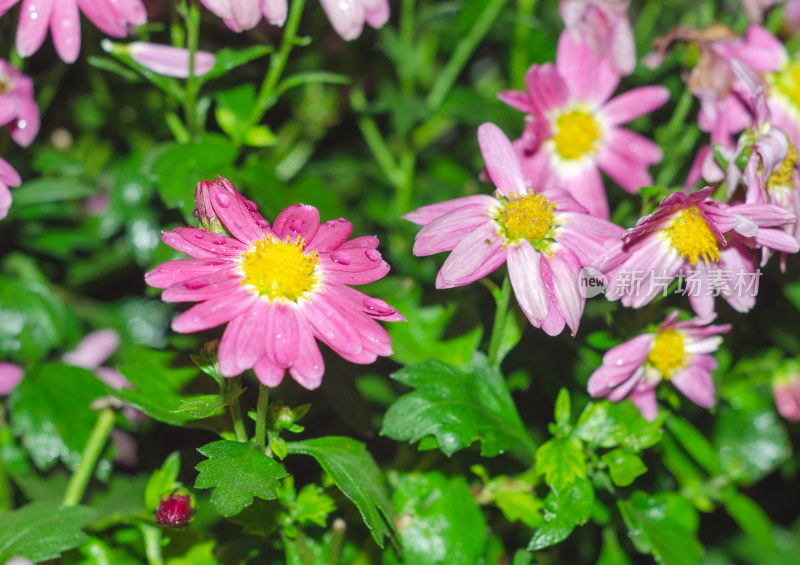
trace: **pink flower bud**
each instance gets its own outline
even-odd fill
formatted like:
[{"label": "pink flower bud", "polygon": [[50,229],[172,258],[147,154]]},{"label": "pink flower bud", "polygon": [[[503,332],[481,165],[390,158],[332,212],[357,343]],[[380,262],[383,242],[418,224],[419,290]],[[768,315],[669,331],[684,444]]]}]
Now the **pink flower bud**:
[{"label": "pink flower bud", "polygon": [[179,528],[187,526],[193,518],[195,512],[190,495],[181,493],[177,491],[173,491],[163,498],[161,500],[156,512],[156,525],[174,528]]},{"label": "pink flower bud", "polygon": [[[177,78],[188,78],[190,74],[190,58],[188,49],[179,48],[166,45],[144,42],[133,42],[127,45],[115,44],[108,40],[103,40],[100,45],[107,52],[127,53],[135,62],[156,73]],[[196,51],[194,59],[194,76],[201,76],[209,72],[214,66],[216,59],[213,53],[202,51]]]}]

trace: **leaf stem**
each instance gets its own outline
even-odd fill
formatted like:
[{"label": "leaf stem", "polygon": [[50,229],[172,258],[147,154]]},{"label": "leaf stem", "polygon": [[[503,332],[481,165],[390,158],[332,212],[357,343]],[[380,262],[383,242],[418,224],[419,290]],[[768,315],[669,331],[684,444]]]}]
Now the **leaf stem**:
[{"label": "leaf stem", "polygon": [[507,274],[501,288],[492,291],[496,301],[496,311],[489,346],[488,355],[490,364],[495,367],[499,365],[498,353],[507,314],[508,310],[511,288],[510,278]]},{"label": "leaf stem", "polygon": [[[248,442],[247,432],[244,426],[240,402],[238,398],[229,405],[229,409],[233,426],[235,436],[237,441],[242,442]],[[238,383],[241,377],[233,377],[236,381],[226,379],[226,383],[229,391],[232,387],[229,383],[237,382]]]},{"label": "leaf stem", "polygon": [[189,74],[186,84],[184,102],[184,109],[186,116],[187,126],[192,136],[199,134],[201,128],[198,121],[197,110],[197,96],[199,88],[195,74],[195,62],[199,39],[200,12],[197,0],[190,1],[189,11],[186,18],[187,34],[187,46],[189,53]]},{"label": "leaf stem", "polygon": [[267,411],[269,400],[270,389],[262,384],[259,384],[259,395],[257,404],[256,419],[256,430],[254,438],[255,444],[262,450],[264,450],[266,443],[266,425]]},{"label": "leaf stem", "polygon": [[116,418],[116,412],[111,406],[102,410],[92,430],[82,453],[78,468],[71,477],[66,490],[63,501],[63,506],[71,506],[79,504],[84,494],[99,458],[113,428]]}]

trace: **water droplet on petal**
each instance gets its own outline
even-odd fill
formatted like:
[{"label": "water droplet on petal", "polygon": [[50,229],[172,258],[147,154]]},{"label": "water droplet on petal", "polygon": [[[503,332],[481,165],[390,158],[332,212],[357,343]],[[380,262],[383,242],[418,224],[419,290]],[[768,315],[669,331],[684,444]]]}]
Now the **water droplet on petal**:
[{"label": "water droplet on petal", "polygon": [[294,232],[300,232],[302,229],[304,224],[303,220],[302,220],[298,218],[298,219],[293,220],[289,227],[290,230]]},{"label": "water droplet on petal", "polygon": [[366,257],[371,261],[375,262],[381,260],[381,254],[377,250],[371,249],[366,249],[365,252]]},{"label": "water droplet on petal", "polygon": [[256,224],[257,224],[259,228],[265,229],[269,227],[269,223],[264,220],[257,220]]},{"label": "water droplet on petal", "polygon": [[343,265],[348,265],[352,262],[348,254],[343,252],[335,252],[330,255],[330,259],[335,263]]},{"label": "water droplet on petal", "polygon": [[374,298],[367,297],[362,301],[365,308],[371,312],[373,312],[379,315],[387,315],[393,313],[394,309],[384,302]]},{"label": "water droplet on petal", "polygon": [[246,199],[245,203],[247,210],[251,212],[257,212],[257,207],[254,202],[247,200]]},{"label": "water droplet on petal", "polygon": [[208,283],[200,281],[193,281],[192,280],[184,282],[184,287],[188,290],[197,290],[204,287],[208,285]]},{"label": "water droplet on petal", "polygon": [[228,194],[224,193],[219,193],[216,197],[217,203],[223,208],[228,208],[231,202],[231,198]]},{"label": "water droplet on petal", "polygon": [[199,232],[195,233],[195,238],[199,240],[203,239],[204,238],[204,234],[202,232]]},{"label": "water droplet on petal", "polygon": [[224,245],[225,243],[225,239],[221,238],[219,238],[213,240],[213,244],[218,245]]}]

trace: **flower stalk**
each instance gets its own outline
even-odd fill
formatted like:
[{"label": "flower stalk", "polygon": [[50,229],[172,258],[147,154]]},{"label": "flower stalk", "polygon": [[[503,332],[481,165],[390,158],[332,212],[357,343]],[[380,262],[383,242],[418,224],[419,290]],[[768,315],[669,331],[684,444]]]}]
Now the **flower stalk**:
[{"label": "flower stalk", "polygon": [[63,506],[73,506],[79,504],[84,494],[100,456],[113,428],[116,418],[116,410],[111,407],[106,407],[101,411],[82,453],[79,466],[70,479],[63,500]]}]

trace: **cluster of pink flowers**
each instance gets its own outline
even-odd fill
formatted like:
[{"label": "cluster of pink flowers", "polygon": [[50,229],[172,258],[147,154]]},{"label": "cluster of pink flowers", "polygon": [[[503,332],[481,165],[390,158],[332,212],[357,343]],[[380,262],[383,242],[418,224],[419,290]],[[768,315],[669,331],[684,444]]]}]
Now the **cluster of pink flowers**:
[{"label": "cluster of pink flowers", "polygon": [[389,266],[379,253],[377,237],[365,236],[350,239],[353,224],[342,218],[321,223],[317,208],[299,203],[280,212],[271,226],[258,212],[254,204],[242,196],[226,178],[202,182],[198,185],[196,215],[204,227],[219,227],[220,234],[203,228],[181,227],[164,233],[163,242],[193,257],[166,262],[145,274],[148,285],[165,289],[161,298],[168,302],[199,302],[175,318],[171,328],[180,333],[196,332],[227,324],[218,348],[219,373],[230,378],[252,368],[263,385],[275,388],[287,372],[306,389],[319,387],[325,368],[317,340],[321,341],[343,358],[353,363],[366,364],[392,353],[390,336],[376,321],[402,321],[404,317],[382,300],[368,296],[350,287],[374,282],[388,274]]}]

